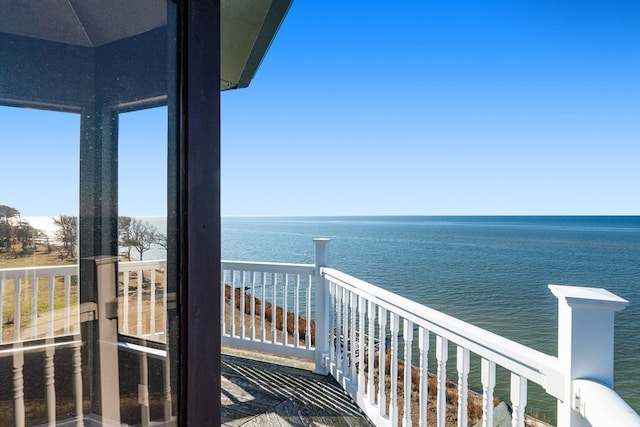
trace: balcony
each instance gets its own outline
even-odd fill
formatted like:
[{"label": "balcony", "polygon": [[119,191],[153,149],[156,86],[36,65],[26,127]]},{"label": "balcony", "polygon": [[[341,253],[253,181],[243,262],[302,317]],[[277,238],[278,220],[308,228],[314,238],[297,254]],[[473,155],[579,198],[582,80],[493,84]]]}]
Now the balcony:
[{"label": "balcony", "polygon": [[[548,355],[414,302],[327,266],[329,240],[317,238],[315,264],[295,264],[231,261],[222,261],[221,295],[221,339],[229,354],[223,358],[223,417],[235,426],[253,417],[246,412],[253,395],[233,394],[239,389],[261,391],[275,406],[261,405],[254,417],[288,416],[273,409],[288,393],[294,408],[306,408],[309,419],[324,413],[351,424],[398,425],[494,425],[495,387],[502,377],[496,374],[496,366],[507,371],[508,396],[500,396],[510,407],[511,426],[537,425],[526,413],[528,384],[538,384],[557,404],[557,426],[640,426],[640,416],[613,391],[613,317],[629,303],[603,289],[548,285],[558,302],[558,357]],[[26,372],[25,353],[42,353],[44,358],[45,408],[46,421],[52,425],[57,419],[56,408],[65,402],[71,409],[65,423],[91,419],[84,406],[80,370],[82,363],[80,323],[98,318],[101,330],[118,330],[101,341],[101,359],[117,369],[124,356],[136,361],[136,402],[114,402],[114,409],[126,420],[128,411],[135,413],[132,423],[143,425],[171,425],[174,421],[175,394],[166,380],[170,371],[165,313],[176,300],[166,292],[165,261],[123,262],[97,260],[97,275],[100,286],[118,282],[117,299],[101,301],[96,305],[78,304],[78,266],[11,269],[0,270],[0,312],[3,316],[0,359],[12,359],[10,379],[5,365],[1,365],[2,390],[13,390],[11,402],[15,426],[26,425],[25,377],[42,374]],[[56,375],[66,374],[72,387],[56,399]],[[163,384],[150,384],[149,370],[163,371]],[[303,367],[277,367],[275,360],[296,361]],[[480,378],[480,388],[474,392],[469,385],[474,375]],[[247,364],[242,361],[261,354],[264,361]]]}]

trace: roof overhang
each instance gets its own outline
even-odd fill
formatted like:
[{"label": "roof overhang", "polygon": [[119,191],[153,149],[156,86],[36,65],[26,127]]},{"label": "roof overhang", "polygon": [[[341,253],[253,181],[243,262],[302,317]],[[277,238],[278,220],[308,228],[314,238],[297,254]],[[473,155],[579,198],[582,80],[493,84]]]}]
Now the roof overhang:
[{"label": "roof overhang", "polygon": [[[28,98],[35,103],[58,103],[71,106],[75,101],[70,96],[53,99],[55,94],[44,91],[42,100],[38,93],[22,93],[29,88],[20,74],[26,69],[33,81],[48,78],[56,80],[55,84],[78,85],[79,74],[61,64],[60,70],[50,69],[48,77],[38,71],[39,55],[49,50],[57,55],[74,51],[78,63],[72,65],[81,67],[88,62],[95,61],[94,67],[107,78],[97,85],[118,84],[106,75],[110,71],[123,71],[117,66],[143,61],[133,56],[131,49],[133,40],[138,42],[148,40],[144,50],[155,49],[158,54],[152,54],[148,64],[136,64],[141,87],[132,91],[134,99],[128,100],[118,97],[119,102],[134,101],[143,97],[158,97],[161,84],[151,85],[144,81],[144,71],[161,65],[160,61],[166,59],[167,0],[0,0],[0,39],[4,52],[0,51],[0,71],[6,78],[0,79],[0,100]],[[293,0],[221,0],[221,90],[247,87],[255,75]]]}]

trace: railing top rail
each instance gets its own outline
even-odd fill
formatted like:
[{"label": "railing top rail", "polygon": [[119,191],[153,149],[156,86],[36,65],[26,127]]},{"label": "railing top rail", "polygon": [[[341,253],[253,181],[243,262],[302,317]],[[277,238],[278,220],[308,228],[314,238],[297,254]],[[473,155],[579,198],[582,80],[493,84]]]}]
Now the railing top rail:
[{"label": "railing top rail", "polygon": [[280,263],[266,262],[254,262],[236,261],[222,260],[222,268],[225,270],[248,271],[255,272],[278,273],[299,274],[313,274],[315,270],[315,265],[311,264]]},{"label": "railing top rail", "polygon": [[48,275],[54,275],[77,274],[78,268],[78,264],[71,265],[49,266],[24,267],[4,269],[0,269],[0,279],[5,280],[19,278],[32,277],[36,276],[37,277]]},{"label": "railing top rail", "polygon": [[459,345],[484,358],[491,360],[513,372],[526,377],[530,380],[544,387],[548,393],[559,399],[564,399],[564,374],[560,371],[557,358],[538,351],[428,307],[331,268],[321,268],[321,273],[324,278],[343,287],[356,294],[412,322],[416,325],[421,326],[454,343]]},{"label": "railing top rail", "polygon": [[4,357],[12,355],[17,352],[22,352],[26,353],[42,351],[48,348],[62,348],[70,346],[81,345],[82,341],[77,333],[70,333],[61,335],[54,337],[57,339],[63,339],[68,338],[68,340],[60,341],[49,343],[41,343],[44,339],[32,339],[12,342],[0,345],[0,357]]},{"label": "railing top rail", "polygon": [[149,268],[166,268],[166,260],[162,259],[160,260],[154,260],[132,261],[120,261],[118,264],[118,271],[128,271]]}]

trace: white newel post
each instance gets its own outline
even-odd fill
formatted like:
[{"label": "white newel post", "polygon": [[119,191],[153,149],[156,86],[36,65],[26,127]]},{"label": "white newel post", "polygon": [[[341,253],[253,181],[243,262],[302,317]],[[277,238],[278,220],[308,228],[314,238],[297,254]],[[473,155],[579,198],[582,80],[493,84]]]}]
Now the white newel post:
[{"label": "white newel post", "polygon": [[98,304],[98,354],[100,378],[100,395],[102,424],[109,426],[120,426],[119,380],[118,369],[117,304],[116,293],[118,257],[108,256],[95,256]]},{"label": "white newel post", "polygon": [[327,359],[330,350],[329,331],[329,312],[328,314],[329,303],[328,298],[329,294],[327,281],[321,277],[320,268],[328,266],[328,248],[330,239],[324,238],[318,238],[313,240],[315,247],[315,367],[314,372],[323,375],[327,375],[329,370]]},{"label": "white newel post", "polygon": [[558,299],[558,357],[561,371],[565,374],[565,400],[558,402],[557,427],[589,426],[588,422],[580,415],[581,403],[573,388],[573,381],[577,379],[586,379],[598,382],[610,388],[613,386],[614,336],[614,314],[624,309],[629,302],[603,289],[555,285],[549,285],[549,289]]}]

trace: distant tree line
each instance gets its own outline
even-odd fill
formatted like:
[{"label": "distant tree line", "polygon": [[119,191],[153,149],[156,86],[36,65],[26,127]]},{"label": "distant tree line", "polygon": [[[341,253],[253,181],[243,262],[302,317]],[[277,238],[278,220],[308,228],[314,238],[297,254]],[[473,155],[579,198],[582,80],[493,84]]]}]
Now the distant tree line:
[{"label": "distant tree line", "polygon": [[[0,205],[0,252],[12,252],[17,255],[19,249],[21,254],[27,254],[35,250],[35,238],[39,232],[32,227],[27,221],[22,219],[18,210],[12,207],[5,205]],[[14,247],[18,244],[18,248]]]},{"label": "distant tree line", "polygon": [[[32,227],[27,220],[21,219],[18,209],[5,205],[0,205],[0,253],[10,253],[15,257],[28,255],[35,252],[37,245],[43,245],[48,254],[55,250],[59,252],[59,257],[73,259],[77,256],[78,234],[78,217],[62,214],[51,219],[56,228],[53,237]],[[150,223],[134,217],[120,216],[118,220],[119,246],[126,249],[126,257],[131,260],[131,250],[137,251],[139,261],[143,259],[143,254],[155,245],[167,249],[167,237]]]},{"label": "distant tree line", "polygon": [[56,240],[61,246],[59,250],[62,256],[68,258],[75,258],[75,249],[78,239],[78,220],[77,216],[61,215],[58,217],[53,217],[52,219],[57,228],[55,235]]},{"label": "distant tree line", "polygon": [[124,216],[119,216],[118,220],[119,238],[119,245],[127,249],[126,254],[127,258],[131,261],[131,252],[132,248],[138,252],[139,260],[143,260],[143,254],[151,248],[154,244],[160,246],[166,250],[167,248],[167,239],[165,235],[159,232],[157,228],[147,221],[144,221],[134,217]]},{"label": "distant tree line", "polygon": [[11,253],[15,257],[23,256],[35,253],[38,244],[45,246],[45,251],[50,254],[53,249],[60,251],[60,258],[75,258],[78,233],[76,216],[62,215],[51,218],[57,228],[53,236],[49,236],[45,232],[36,229],[26,220],[21,217],[18,209],[5,205],[0,205],[0,253],[5,252]]}]

